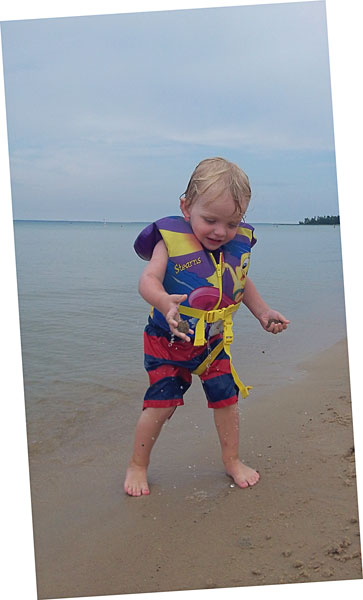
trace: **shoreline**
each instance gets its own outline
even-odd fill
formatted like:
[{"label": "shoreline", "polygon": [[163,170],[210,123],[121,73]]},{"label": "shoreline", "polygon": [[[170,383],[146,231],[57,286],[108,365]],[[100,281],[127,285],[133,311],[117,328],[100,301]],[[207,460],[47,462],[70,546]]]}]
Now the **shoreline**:
[{"label": "shoreline", "polygon": [[[121,491],[133,436],[133,427],[128,427],[122,432],[125,408],[121,405],[97,424],[91,444],[87,444],[87,432],[49,460],[46,456],[30,457],[36,560],[39,598],[158,592],[358,579],[362,578],[349,375],[346,339],[301,364],[305,376],[262,397],[241,404],[241,459],[260,471],[262,481],[248,490],[239,490],[224,473],[212,416],[195,381],[186,399],[186,406],[178,410],[164,429],[155,447],[149,472],[152,495],[140,498],[129,498]],[[136,408],[130,419],[137,419]]]}]

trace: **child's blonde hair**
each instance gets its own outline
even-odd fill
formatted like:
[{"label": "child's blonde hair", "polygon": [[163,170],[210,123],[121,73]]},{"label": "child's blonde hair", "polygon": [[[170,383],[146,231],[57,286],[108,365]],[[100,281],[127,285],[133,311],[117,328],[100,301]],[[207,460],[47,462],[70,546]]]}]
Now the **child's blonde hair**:
[{"label": "child's blonde hair", "polygon": [[241,168],[231,162],[219,157],[205,159],[199,163],[193,172],[186,189],[183,195],[185,199],[185,203],[186,207],[190,207],[198,197],[206,192],[211,186],[217,186],[217,192],[216,197],[225,190],[229,190],[235,203],[237,212],[243,215],[247,209],[251,196],[251,191],[248,177]]}]

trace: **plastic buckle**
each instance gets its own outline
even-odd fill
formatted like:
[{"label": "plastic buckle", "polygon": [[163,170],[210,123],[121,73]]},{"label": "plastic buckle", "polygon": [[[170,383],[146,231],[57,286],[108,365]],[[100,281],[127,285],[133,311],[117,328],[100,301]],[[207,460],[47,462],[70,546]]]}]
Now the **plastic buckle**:
[{"label": "plastic buckle", "polygon": [[233,323],[231,315],[228,315],[225,320],[224,325],[224,331],[223,335],[224,341],[225,344],[229,345],[232,343],[233,339]]},{"label": "plastic buckle", "polygon": [[208,323],[212,323],[222,319],[224,319],[224,309],[218,309],[209,311],[208,312],[206,316],[206,322]]}]

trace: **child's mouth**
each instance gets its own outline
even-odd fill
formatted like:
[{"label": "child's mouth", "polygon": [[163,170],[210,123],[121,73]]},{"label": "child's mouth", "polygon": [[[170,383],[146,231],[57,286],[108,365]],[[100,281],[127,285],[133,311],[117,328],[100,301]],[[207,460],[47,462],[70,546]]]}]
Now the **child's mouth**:
[{"label": "child's mouth", "polygon": [[210,238],[207,238],[208,242],[212,244],[219,245],[217,244],[222,244],[223,242],[223,240],[218,240]]}]

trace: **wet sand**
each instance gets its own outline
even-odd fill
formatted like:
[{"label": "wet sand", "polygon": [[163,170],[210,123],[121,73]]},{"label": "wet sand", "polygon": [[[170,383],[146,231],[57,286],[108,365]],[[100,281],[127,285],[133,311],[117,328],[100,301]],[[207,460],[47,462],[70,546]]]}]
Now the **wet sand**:
[{"label": "wet sand", "polygon": [[63,449],[52,455],[36,454],[30,457],[37,576],[39,598],[52,598],[251,586],[286,583],[349,580],[362,578],[352,422],[346,340],[342,340],[301,367],[302,377],[265,397],[258,395],[241,406],[241,458],[260,471],[261,479],[257,486],[244,490],[238,489],[224,473],[211,411],[207,409],[197,380],[186,397],[186,406],[178,410],[162,432],[154,451],[150,472],[151,496],[132,499],[123,493],[123,482],[139,408],[122,405],[91,424]]}]

